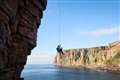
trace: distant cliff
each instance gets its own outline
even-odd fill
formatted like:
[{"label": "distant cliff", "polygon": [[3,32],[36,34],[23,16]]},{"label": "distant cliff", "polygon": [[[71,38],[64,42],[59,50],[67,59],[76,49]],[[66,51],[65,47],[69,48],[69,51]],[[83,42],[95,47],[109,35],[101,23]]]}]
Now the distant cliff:
[{"label": "distant cliff", "polygon": [[101,68],[111,70],[120,70],[120,41],[115,41],[117,42],[114,42],[108,45],[109,46],[104,46],[89,48],[72,49],[70,49],[64,50],[64,55],[60,56],[57,52],[57,56],[56,54],[54,62],[56,65],[67,67],[75,67],[79,68],[80,66],[92,69]]}]

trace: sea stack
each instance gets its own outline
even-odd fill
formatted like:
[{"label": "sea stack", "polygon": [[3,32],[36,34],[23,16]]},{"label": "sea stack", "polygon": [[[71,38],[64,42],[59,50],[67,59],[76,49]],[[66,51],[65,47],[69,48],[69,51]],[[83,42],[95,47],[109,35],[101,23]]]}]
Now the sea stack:
[{"label": "sea stack", "polygon": [[36,46],[37,30],[41,22],[41,19],[43,15],[43,10],[45,10],[47,2],[46,0],[0,0],[0,80],[20,80],[20,76],[25,64],[26,64],[27,56],[30,55],[32,49]]}]

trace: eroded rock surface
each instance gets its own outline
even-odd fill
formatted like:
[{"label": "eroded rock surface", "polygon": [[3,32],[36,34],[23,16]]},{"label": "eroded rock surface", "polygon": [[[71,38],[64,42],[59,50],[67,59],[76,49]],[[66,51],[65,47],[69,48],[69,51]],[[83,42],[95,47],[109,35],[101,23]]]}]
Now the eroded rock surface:
[{"label": "eroded rock surface", "polygon": [[26,63],[27,57],[31,52],[32,49],[36,46],[37,30],[41,22],[41,19],[43,15],[43,10],[45,10],[47,2],[46,0],[0,0],[0,80],[20,80],[20,76],[22,69],[23,71],[24,66]]},{"label": "eroded rock surface", "polygon": [[71,67],[75,67],[79,68],[81,66],[93,69],[101,67],[102,68],[112,70],[120,70],[120,41],[115,41],[117,42],[114,42],[108,45],[109,46],[104,46],[89,48],[73,49],[64,50],[64,55],[61,56],[61,55],[57,53],[57,55],[55,57],[55,62],[54,60],[55,64],[56,64],[60,66]]}]

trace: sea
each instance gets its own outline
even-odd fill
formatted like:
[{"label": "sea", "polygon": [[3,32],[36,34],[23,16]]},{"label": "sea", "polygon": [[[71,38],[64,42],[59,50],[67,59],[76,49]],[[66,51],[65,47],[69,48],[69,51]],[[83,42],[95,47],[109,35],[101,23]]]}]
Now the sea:
[{"label": "sea", "polygon": [[26,65],[25,68],[22,73],[21,77],[25,78],[23,79],[26,80],[120,80],[120,73],[112,72],[100,71],[96,71],[84,69],[75,69],[67,68],[59,67],[55,65],[51,64],[28,64],[30,65]]}]

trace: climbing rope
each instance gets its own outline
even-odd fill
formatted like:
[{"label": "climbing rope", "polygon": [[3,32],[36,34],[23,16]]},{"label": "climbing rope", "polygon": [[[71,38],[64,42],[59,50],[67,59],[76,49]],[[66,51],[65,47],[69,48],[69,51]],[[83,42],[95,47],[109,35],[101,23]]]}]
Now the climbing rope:
[{"label": "climbing rope", "polygon": [[58,0],[58,43],[61,44],[61,37],[62,39],[61,32],[61,25],[62,27],[61,22],[61,16],[62,18],[61,13],[61,4],[60,0]]}]

